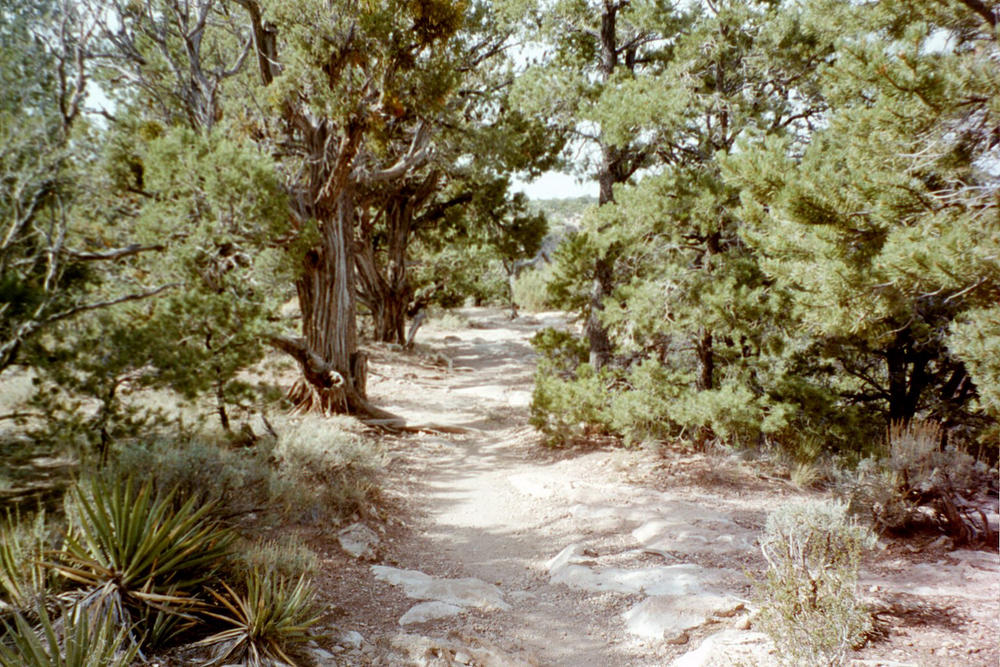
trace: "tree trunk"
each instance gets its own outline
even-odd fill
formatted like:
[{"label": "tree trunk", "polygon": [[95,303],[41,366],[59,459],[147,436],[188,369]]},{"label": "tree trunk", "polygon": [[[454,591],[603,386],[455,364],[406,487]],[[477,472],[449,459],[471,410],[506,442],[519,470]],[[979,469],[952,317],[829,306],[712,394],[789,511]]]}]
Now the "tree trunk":
[{"label": "tree trunk", "polygon": [[354,207],[350,189],[344,188],[336,200],[332,211],[320,221],[320,244],[306,252],[302,274],[296,283],[302,316],[303,332],[307,346],[344,379],[338,386],[319,386],[304,378],[293,390],[293,398],[300,409],[318,409],[325,413],[355,412],[363,409],[356,401],[365,395],[364,374],[356,378],[351,360],[357,351],[354,264],[352,249],[353,217]]},{"label": "tree trunk", "polygon": [[713,336],[710,331],[703,330],[699,339],[696,344],[699,373],[696,385],[697,391],[706,391],[714,389],[714,357]]},{"label": "tree trunk", "polygon": [[930,359],[929,355],[916,352],[912,349],[909,332],[903,330],[885,353],[889,386],[889,417],[890,423],[900,422],[907,423],[914,417],[918,409],[921,395],[929,384],[931,379],[926,369]]}]

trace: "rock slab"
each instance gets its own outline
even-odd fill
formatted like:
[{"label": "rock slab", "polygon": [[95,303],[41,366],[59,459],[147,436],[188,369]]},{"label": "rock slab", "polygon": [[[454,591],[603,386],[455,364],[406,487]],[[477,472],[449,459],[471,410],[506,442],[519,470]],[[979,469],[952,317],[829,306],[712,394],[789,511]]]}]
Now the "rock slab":
[{"label": "rock slab", "polygon": [[703,593],[692,595],[673,595],[650,597],[630,609],[623,614],[627,629],[630,633],[648,639],[672,641],[684,635],[688,631],[699,627],[712,618],[730,617],[745,607],[742,602],[728,596]]},{"label": "rock slab", "polygon": [[509,604],[505,601],[499,587],[474,578],[447,579],[434,577],[415,570],[407,570],[377,565],[370,568],[376,579],[401,587],[408,598],[441,602],[463,607],[472,607],[487,610],[509,610]]},{"label": "rock slab", "polygon": [[342,549],[353,557],[364,560],[375,560],[376,556],[375,550],[380,541],[378,535],[370,528],[362,523],[358,522],[350,525],[338,532],[338,541]]},{"label": "rock slab", "polygon": [[757,667],[773,667],[779,664],[775,657],[773,644],[768,636],[763,633],[728,629],[707,637],[698,648],[681,656],[671,663],[671,667],[731,667],[735,665],[753,665]]}]

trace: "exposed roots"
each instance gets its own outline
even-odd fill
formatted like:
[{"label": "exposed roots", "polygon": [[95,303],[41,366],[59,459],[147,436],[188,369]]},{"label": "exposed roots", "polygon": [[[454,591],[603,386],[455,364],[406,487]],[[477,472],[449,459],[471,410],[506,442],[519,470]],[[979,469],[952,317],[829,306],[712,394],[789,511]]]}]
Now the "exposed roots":
[{"label": "exposed roots", "polygon": [[315,386],[303,378],[299,378],[288,391],[287,396],[293,404],[293,414],[319,413],[324,415],[341,414],[346,414],[350,412],[346,394],[341,387],[333,387],[327,388]]}]

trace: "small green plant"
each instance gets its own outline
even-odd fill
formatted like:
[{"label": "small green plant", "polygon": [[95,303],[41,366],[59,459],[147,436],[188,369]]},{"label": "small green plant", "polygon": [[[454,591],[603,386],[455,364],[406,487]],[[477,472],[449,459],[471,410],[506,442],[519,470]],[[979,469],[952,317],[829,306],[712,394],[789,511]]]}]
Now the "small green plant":
[{"label": "small green plant", "polygon": [[941,447],[942,431],[939,425],[930,421],[913,420],[906,423],[893,423],[888,432],[888,455],[881,458],[867,458],[859,463],[844,485],[844,495],[849,498],[851,511],[868,519],[877,530],[899,533],[927,527],[942,530],[959,543],[982,541],[993,543],[995,536],[987,521],[972,508],[964,507],[957,497],[970,495],[981,489],[989,488],[992,476],[987,467],[956,446]]},{"label": "small green plant", "polygon": [[60,575],[81,587],[80,604],[87,612],[109,617],[118,626],[135,626],[138,644],[157,645],[177,632],[190,617],[188,613],[196,604],[196,595],[201,585],[211,578],[215,567],[222,561],[233,538],[233,534],[206,518],[212,510],[211,505],[198,505],[192,498],[176,509],[171,495],[155,496],[149,483],[136,489],[131,481],[111,483],[95,478],[74,488],[68,511],[70,525],[62,552],[51,566]]},{"label": "small green plant", "polygon": [[275,501],[285,506],[286,510],[303,518],[316,520],[328,514],[338,518],[360,509],[364,511],[377,494],[376,476],[382,462],[381,454],[373,441],[356,432],[352,421],[345,419],[340,420],[307,415],[279,427],[280,436],[271,454],[277,466],[277,474],[272,483],[272,495]]},{"label": "small green plant", "polygon": [[279,577],[271,577],[254,570],[247,578],[245,592],[239,593],[223,582],[224,593],[212,592],[222,611],[209,615],[231,626],[197,643],[202,646],[213,646],[217,648],[217,654],[211,665],[237,661],[255,667],[267,664],[273,660],[280,660],[289,665],[297,664],[291,655],[295,646],[314,638],[310,630],[320,619],[311,586],[303,576],[294,583]]},{"label": "small green plant", "polygon": [[783,660],[790,665],[841,665],[845,663],[848,651],[862,643],[872,627],[871,616],[856,594],[859,564],[863,554],[874,546],[875,539],[871,531],[849,519],[846,505],[838,502],[809,501],[782,507],[769,515],[760,547],[769,566],[763,578],[756,586],[757,601],[761,608],[760,627],[771,636]]},{"label": "small green plant", "polygon": [[44,554],[54,546],[45,511],[40,511],[30,520],[23,519],[20,513],[8,511],[5,518],[0,523],[0,599],[22,613],[28,613],[53,585],[50,571],[41,564]]},{"label": "small green plant", "polygon": [[40,623],[36,629],[21,613],[15,615],[13,626],[4,623],[5,636],[0,643],[0,667],[125,667],[132,663],[138,651],[138,647],[126,645],[127,627],[116,625],[110,616],[93,617],[79,605],[63,609],[60,617],[54,622],[43,604],[39,604],[35,610]]},{"label": "small green plant", "polygon": [[250,572],[255,571],[291,580],[304,576],[313,576],[319,569],[319,555],[295,538],[290,537],[274,540],[257,540],[234,548],[231,558],[232,569],[244,576],[249,576]]}]

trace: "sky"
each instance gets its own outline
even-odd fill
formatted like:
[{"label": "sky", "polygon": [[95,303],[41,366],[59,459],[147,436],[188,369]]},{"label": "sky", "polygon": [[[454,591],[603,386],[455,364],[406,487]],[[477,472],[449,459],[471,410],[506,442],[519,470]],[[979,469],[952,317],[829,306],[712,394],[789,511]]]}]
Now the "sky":
[{"label": "sky", "polygon": [[591,179],[581,183],[579,177],[556,172],[547,172],[531,183],[515,180],[512,189],[517,192],[523,192],[531,199],[547,199],[570,198],[588,195],[597,198],[599,189],[596,179]]}]

